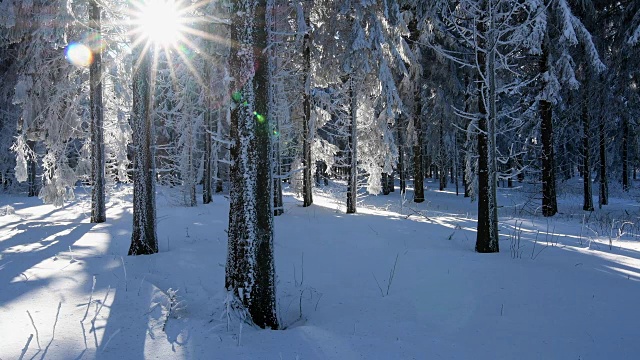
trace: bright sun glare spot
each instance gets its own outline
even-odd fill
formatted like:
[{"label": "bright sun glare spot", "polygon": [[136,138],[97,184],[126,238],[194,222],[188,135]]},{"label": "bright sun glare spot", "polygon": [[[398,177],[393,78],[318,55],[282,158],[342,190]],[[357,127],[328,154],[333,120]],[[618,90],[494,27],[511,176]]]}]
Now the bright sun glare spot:
[{"label": "bright sun glare spot", "polygon": [[139,28],[141,33],[150,41],[163,47],[176,46],[181,36],[183,28],[183,21],[178,4],[172,0],[146,0],[140,11],[139,18]]},{"label": "bright sun glare spot", "polygon": [[68,61],[74,65],[80,67],[88,67],[93,61],[93,55],[91,50],[86,46],[82,44],[78,43],[72,43],[67,46],[65,52],[65,56]]}]

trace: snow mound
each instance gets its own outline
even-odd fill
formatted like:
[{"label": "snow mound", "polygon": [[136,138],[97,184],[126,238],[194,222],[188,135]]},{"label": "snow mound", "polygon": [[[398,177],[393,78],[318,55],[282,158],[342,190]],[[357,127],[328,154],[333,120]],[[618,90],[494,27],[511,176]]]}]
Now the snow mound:
[{"label": "snow mound", "polygon": [[5,205],[7,206],[0,207],[0,216],[14,215],[15,213],[15,209],[11,206],[9,205]]}]

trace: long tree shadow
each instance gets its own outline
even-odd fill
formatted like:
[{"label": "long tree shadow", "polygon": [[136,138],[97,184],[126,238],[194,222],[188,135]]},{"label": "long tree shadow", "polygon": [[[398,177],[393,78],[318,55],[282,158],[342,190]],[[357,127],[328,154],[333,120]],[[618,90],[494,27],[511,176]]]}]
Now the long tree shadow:
[{"label": "long tree shadow", "polygon": [[[26,274],[27,271],[42,262],[49,259],[55,259],[57,254],[61,252],[68,252],[70,247],[73,246],[77,249],[84,248],[73,245],[92,228],[93,224],[76,223],[67,225],[45,226],[46,229],[51,229],[53,234],[48,237],[46,241],[44,239],[40,239],[34,242],[34,234],[27,231],[14,235],[10,242],[15,245],[35,244],[40,245],[36,248],[25,251],[8,252],[9,247],[5,245],[2,252],[3,256],[2,270],[0,273],[0,286],[3,290],[0,294],[0,304],[5,304],[22,295],[37,286],[44,286],[52,280],[46,279],[33,279]],[[68,231],[68,233],[61,235],[57,234]],[[67,231],[71,225],[71,230]],[[1,242],[4,246],[5,241]]]}]

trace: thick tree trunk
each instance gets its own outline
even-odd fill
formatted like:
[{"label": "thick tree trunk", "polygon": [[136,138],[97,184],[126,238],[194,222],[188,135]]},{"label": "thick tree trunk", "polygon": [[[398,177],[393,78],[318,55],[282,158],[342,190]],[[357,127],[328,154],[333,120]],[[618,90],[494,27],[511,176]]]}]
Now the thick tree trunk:
[{"label": "thick tree trunk", "polygon": [[[304,36],[303,45],[303,71],[305,78],[303,101],[303,124],[302,135],[303,155],[302,159],[303,165],[303,207],[310,206],[313,202],[312,191],[313,183],[311,173],[311,151],[312,135],[310,127],[311,119],[311,70],[310,51],[311,47],[310,30],[310,26]],[[305,16],[305,21],[308,27],[310,24],[309,17],[310,9],[306,9]]]},{"label": "thick tree trunk", "polygon": [[601,117],[599,125],[599,140],[600,170],[599,203],[600,208],[604,205],[608,205],[608,190],[606,158],[606,136],[605,121],[604,117]]},{"label": "thick tree trunk", "polygon": [[346,212],[347,214],[356,213],[357,193],[357,163],[358,159],[357,154],[357,92],[353,77],[349,77],[349,84],[350,112],[351,117],[348,129],[348,156],[349,172],[347,188],[347,207]]},{"label": "thick tree trunk", "polygon": [[[128,254],[133,255],[152,254],[158,252],[158,245],[156,229],[155,178],[154,132],[151,110],[150,77],[150,59],[152,51],[147,51],[139,65],[134,71],[133,86],[132,136],[133,140],[133,161],[134,165],[133,178],[133,229],[130,248]],[[143,56],[139,48],[135,55]]]},{"label": "thick tree trunk", "polygon": [[[552,103],[542,98],[538,103],[541,120],[541,129],[542,151],[541,155],[542,169],[542,212],[543,216],[548,217],[555,215],[557,212],[557,204],[555,174],[554,155],[553,132]],[[548,64],[548,45],[545,38],[542,48],[542,53],[539,64],[540,73],[544,74],[549,71]],[[547,82],[543,80],[543,90],[548,86]]]},{"label": "thick tree trunk", "polygon": [[231,52],[231,64],[235,83],[233,97],[235,104],[231,118],[231,132],[233,143],[231,150],[232,164],[230,174],[231,181],[227,260],[225,286],[247,309],[252,321],[261,328],[277,329],[275,278],[273,246],[273,227],[272,188],[273,184],[269,121],[267,117],[268,91],[268,72],[266,66],[254,66],[254,64],[267,64],[268,59],[264,50],[267,46],[265,17],[266,13],[266,0],[237,0],[232,15],[231,38],[233,44],[238,44]]},{"label": "thick tree trunk", "polygon": [[629,190],[629,174],[628,165],[629,161],[628,158],[629,136],[629,129],[628,114],[623,114],[622,121],[623,119],[622,128],[622,187],[625,192]]},{"label": "thick tree trunk", "polygon": [[590,117],[588,99],[589,101],[588,93],[588,89],[584,89],[585,92],[582,106],[583,140],[583,146],[582,150],[583,158],[582,171],[584,190],[583,210],[588,211],[593,211],[594,209],[593,205],[591,181],[590,152],[590,143],[589,139],[591,135],[590,128]]},{"label": "thick tree trunk", "polygon": [[[486,85],[480,75],[477,81],[480,94],[484,91],[485,96],[479,96],[478,105],[480,116],[478,124],[478,222],[475,252],[486,253],[499,252],[499,245],[496,194],[496,152],[495,132],[497,112],[496,108],[495,69],[495,50],[490,50],[486,53],[477,51],[478,70],[482,71],[487,70],[485,77],[489,80]],[[486,49],[493,49],[495,31],[492,21],[487,30],[486,23],[478,22],[478,31],[487,38]],[[479,40],[479,49],[485,49],[484,41]],[[485,105],[485,98],[489,103]]]},{"label": "thick tree trunk", "polygon": [[[91,127],[92,185],[92,195],[91,218],[91,223],[100,223],[106,221],[105,197],[105,165],[103,131],[102,75],[101,52],[101,46],[94,46],[93,55],[93,61],[90,66],[90,107]],[[100,9],[96,0],[91,0],[90,5],[90,25],[95,35],[95,39],[101,39],[100,34],[101,30]]]}]

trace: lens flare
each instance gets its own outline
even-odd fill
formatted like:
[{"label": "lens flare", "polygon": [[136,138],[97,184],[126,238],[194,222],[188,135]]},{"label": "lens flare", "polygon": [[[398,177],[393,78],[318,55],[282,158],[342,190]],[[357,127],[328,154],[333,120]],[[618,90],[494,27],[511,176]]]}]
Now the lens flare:
[{"label": "lens flare", "polygon": [[70,43],[66,48],[65,52],[65,56],[68,61],[75,66],[80,67],[86,67],[90,66],[93,61],[93,54],[90,48],[80,43]]}]

